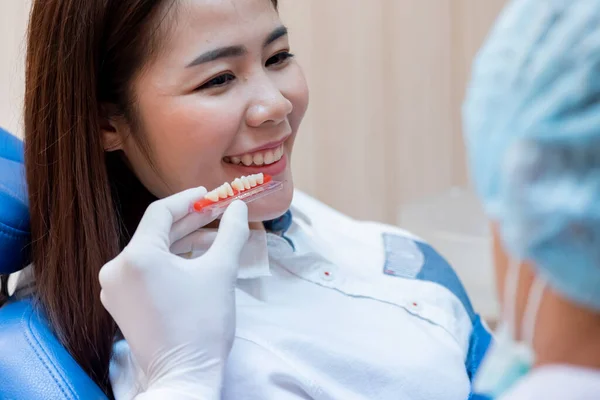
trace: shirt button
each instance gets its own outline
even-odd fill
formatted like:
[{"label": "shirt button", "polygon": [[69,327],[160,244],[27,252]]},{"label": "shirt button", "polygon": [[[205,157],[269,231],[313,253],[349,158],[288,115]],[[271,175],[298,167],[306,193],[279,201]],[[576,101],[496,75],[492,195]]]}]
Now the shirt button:
[{"label": "shirt button", "polygon": [[321,272],[321,279],[325,281],[333,281],[335,278],[334,274],[332,270],[327,268],[323,268]]}]

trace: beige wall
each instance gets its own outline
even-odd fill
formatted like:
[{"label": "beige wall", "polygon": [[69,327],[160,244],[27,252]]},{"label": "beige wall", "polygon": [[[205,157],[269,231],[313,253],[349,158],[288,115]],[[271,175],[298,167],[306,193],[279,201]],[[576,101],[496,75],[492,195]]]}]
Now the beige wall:
[{"label": "beige wall", "polygon": [[282,0],[282,17],[291,30],[292,46],[299,60],[305,67],[311,90],[312,102],[298,142],[294,165],[297,185],[320,199],[353,216],[395,223],[400,205],[442,192],[454,186],[467,186],[459,110],[471,61],[505,0]]},{"label": "beige wall", "polygon": [[28,15],[30,0],[0,0],[0,125],[12,132],[20,135],[22,131],[21,114],[21,105],[24,89],[23,85],[24,79],[23,75],[24,59],[26,22]]},{"label": "beige wall", "polygon": [[[299,139],[294,162],[296,181],[300,188],[341,210],[356,217],[395,222],[400,205],[443,191],[453,186],[467,184],[461,135],[459,110],[470,62],[491,24],[505,0],[280,0],[283,20],[290,27],[293,50],[305,68],[311,89],[311,105]],[[18,134],[21,130],[21,100],[23,93],[23,63],[25,24],[30,0],[2,0],[0,7],[0,124]]]}]

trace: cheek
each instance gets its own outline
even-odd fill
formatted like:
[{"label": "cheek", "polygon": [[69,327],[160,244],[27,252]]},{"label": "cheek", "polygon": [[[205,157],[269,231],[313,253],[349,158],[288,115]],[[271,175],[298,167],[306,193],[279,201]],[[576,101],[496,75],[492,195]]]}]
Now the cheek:
[{"label": "cheek", "polygon": [[309,89],[302,69],[298,64],[294,64],[289,67],[289,71],[281,83],[281,93],[293,104],[293,111],[289,118],[293,130],[296,131],[300,124],[306,112],[309,101]]},{"label": "cheek", "polygon": [[192,96],[179,99],[169,99],[160,103],[157,101],[146,105],[143,111],[143,120],[144,132],[150,143],[153,157],[158,169],[172,192],[179,191],[193,186],[204,185],[208,187],[216,186],[220,178],[221,160],[226,150],[235,139],[238,128],[238,119],[234,107],[218,107],[213,104],[202,104]]}]

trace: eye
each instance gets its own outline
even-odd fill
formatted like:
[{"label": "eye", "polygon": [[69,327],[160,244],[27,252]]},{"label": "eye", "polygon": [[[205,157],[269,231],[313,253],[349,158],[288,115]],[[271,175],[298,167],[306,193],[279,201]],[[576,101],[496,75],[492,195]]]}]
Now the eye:
[{"label": "eye", "polygon": [[202,90],[224,86],[228,84],[236,79],[234,75],[229,73],[225,73],[214,78],[203,84],[196,89],[198,90]]},{"label": "eye", "polygon": [[266,63],[266,67],[272,66],[275,65],[281,65],[294,56],[294,55],[287,51],[285,51],[275,55],[268,59]]}]

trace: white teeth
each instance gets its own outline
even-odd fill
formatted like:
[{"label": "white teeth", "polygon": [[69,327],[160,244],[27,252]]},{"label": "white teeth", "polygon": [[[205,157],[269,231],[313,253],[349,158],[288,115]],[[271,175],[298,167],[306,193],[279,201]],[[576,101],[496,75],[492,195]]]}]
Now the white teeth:
[{"label": "white teeth", "polygon": [[253,160],[253,156],[249,154],[247,154],[243,156],[241,160],[242,162],[245,166],[249,166],[252,165]]},{"label": "white teeth", "polygon": [[231,164],[238,165],[242,164],[246,166],[256,165],[255,166],[269,165],[280,160],[283,156],[284,152],[284,146],[280,145],[279,147],[273,150],[267,150],[263,152],[259,152],[254,154],[245,154],[240,157],[229,157],[227,156],[223,158],[224,161]]},{"label": "white teeth", "polygon": [[256,175],[251,175],[247,177],[251,186],[251,187],[255,187],[257,184]]},{"label": "white teeth", "polygon": [[227,194],[227,189],[225,185],[221,185],[217,190],[217,194],[218,193],[220,199],[224,199],[228,197]]},{"label": "white teeth", "polygon": [[251,188],[251,186],[248,178],[244,176],[241,179],[244,185],[244,187],[246,190]]},{"label": "white teeth", "polygon": [[225,185],[228,197],[231,196],[235,195],[234,194],[232,186],[228,183],[225,184]]},{"label": "white teeth", "polygon": [[217,192],[217,190],[212,190],[214,191],[209,192],[205,195],[205,199],[206,198],[214,202],[217,202],[219,199],[219,195]]},{"label": "white teeth", "polygon": [[245,189],[244,185],[241,179],[239,178],[237,178],[232,182],[231,186],[238,191],[244,191]]},{"label": "white teeth", "polygon": [[239,192],[242,192],[251,188],[255,187],[264,183],[264,173],[260,173],[233,179],[235,180],[231,183],[226,183],[206,194],[205,198],[217,203],[219,200],[234,196],[234,189]]},{"label": "white teeth", "polygon": [[268,165],[273,163],[274,161],[274,156],[272,151],[266,151],[264,155],[264,163]]},{"label": "white teeth", "polygon": [[253,156],[253,161],[255,165],[259,166],[263,165],[264,161],[263,154],[259,153],[258,153]]}]

